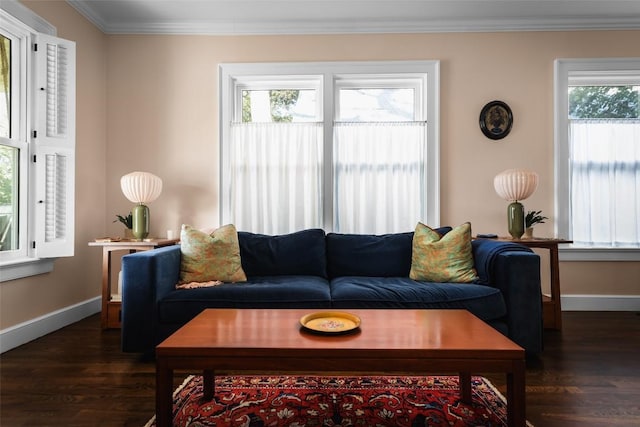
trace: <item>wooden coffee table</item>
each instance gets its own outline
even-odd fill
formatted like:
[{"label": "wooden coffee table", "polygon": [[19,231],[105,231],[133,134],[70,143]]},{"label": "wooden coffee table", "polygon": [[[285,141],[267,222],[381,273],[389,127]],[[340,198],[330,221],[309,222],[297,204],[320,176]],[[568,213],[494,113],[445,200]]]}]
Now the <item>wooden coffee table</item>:
[{"label": "wooden coffee table", "polygon": [[378,310],[356,309],[347,311],[361,318],[360,330],[350,335],[321,336],[301,330],[299,319],[315,310],[301,309],[209,309],[204,311],[156,347],[156,422],[158,427],[171,426],[172,413],[173,372],[177,369],[202,371],[205,377],[204,396],[210,400],[214,395],[214,372],[256,371],[310,373],[315,374],[345,372],[396,374],[437,373],[459,373],[462,401],[471,402],[471,373],[504,372],[507,380],[508,426],[525,427],[525,354],[523,349],[473,315],[464,310]]}]

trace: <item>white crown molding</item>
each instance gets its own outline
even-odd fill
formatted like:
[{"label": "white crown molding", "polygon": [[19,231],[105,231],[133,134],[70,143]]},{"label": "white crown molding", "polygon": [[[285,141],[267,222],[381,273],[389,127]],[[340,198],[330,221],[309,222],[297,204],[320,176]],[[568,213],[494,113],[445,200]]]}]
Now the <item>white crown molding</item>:
[{"label": "white crown molding", "polygon": [[133,25],[127,24],[98,26],[102,31],[108,34],[162,34],[185,35],[311,35],[334,34],[372,34],[376,33],[387,34],[411,33],[482,32],[548,31],[616,30],[640,30],[640,22],[632,19],[626,20],[608,20],[563,19],[554,21],[521,20],[493,21],[460,20],[445,22],[401,22],[397,21],[385,23],[352,23],[348,24],[340,23],[306,24],[302,26],[298,23],[237,23],[223,24],[219,23],[201,24],[186,24],[178,23]]},{"label": "white crown molding", "polygon": [[2,0],[0,3],[0,8],[19,21],[28,26],[41,33],[55,36],[58,33],[55,27],[22,4],[15,0]]},{"label": "white crown molding", "polygon": [[[105,19],[91,1],[83,0],[67,0],[68,3],[105,33],[110,34],[177,34],[200,35],[279,35],[393,33],[473,32],[546,31],[575,30],[640,30],[640,18],[636,9],[627,15],[621,14],[619,6],[616,14],[609,16],[596,15],[592,13],[556,16],[550,13],[527,17],[498,17],[476,16],[472,13],[463,18],[457,18],[452,14],[441,16],[425,16],[387,17],[373,12],[360,20],[348,6],[354,2],[345,2],[345,16],[338,19],[321,18],[313,19],[301,19],[290,16],[266,17],[235,15],[229,11],[229,19],[224,19],[225,14],[222,10],[215,20],[206,20],[199,16],[165,22],[148,20],[146,15],[140,19],[132,18],[129,22]],[[317,2],[309,0],[308,4],[312,5]]]},{"label": "white crown molding", "polygon": [[102,31],[102,32],[109,33],[108,29],[109,27],[106,21],[90,6],[88,2],[84,1],[72,0],[67,0],[68,3],[82,15],[86,18]]}]

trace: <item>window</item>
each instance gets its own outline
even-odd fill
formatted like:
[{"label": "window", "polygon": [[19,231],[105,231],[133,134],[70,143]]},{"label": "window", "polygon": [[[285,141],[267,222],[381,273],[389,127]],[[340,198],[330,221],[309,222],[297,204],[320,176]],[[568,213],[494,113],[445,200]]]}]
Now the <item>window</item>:
[{"label": "window", "polygon": [[37,31],[23,22],[23,17],[43,25],[20,5],[2,5],[0,32],[0,266],[2,281],[50,271],[52,266],[50,258],[73,255],[75,126],[75,44]]},{"label": "window", "polygon": [[229,64],[221,66],[222,101],[221,116],[221,223],[235,223],[237,229],[268,234],[279,234],[316,227],[337,232],[379,234],[413,230],[418,220],[436,226],[439,222],[438,189],[438,61],[412,62],[279,64]]},{"label": "window", "polygon": [[640,60],[556,60],[556,172],[558,233],[573,240],[573,251],[563,259],[640,259]]}]

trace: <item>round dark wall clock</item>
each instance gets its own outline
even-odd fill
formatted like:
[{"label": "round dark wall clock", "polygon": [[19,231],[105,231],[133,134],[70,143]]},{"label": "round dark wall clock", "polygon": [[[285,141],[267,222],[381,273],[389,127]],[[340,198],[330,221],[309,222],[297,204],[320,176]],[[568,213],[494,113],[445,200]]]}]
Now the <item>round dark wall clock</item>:
[{"label": "round dark wall clock", "polygon": [[505,102],[495,100],[486,104],[481,111],[479,121],[480,128],[485,136],[493,140],[498,140],[507,136],[512,128],[513,121],[513,117],[511,109]]}]

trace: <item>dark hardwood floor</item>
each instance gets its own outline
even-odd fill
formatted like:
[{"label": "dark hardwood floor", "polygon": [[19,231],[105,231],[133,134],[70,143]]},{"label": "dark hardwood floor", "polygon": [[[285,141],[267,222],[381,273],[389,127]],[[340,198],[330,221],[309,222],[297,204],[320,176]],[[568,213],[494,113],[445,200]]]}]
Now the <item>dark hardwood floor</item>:
[{"label": "dark hardwood floor", "polygon": [[[135,355],[121,353],[119,349],[119,330],[100,331],[100,317],[96,315],[8,352],[0,355],[0,425],[4,427],[33,426],[144,426],[154,412],[154,363]],[[632,312],[564,312],[563,317],[563,332],[545,331],[545,350],[541,356],[527,362],[527,419],[536,427],[597,426],[640,426],[640,314]],[[504,376],[486,374],[489,379],[504,393]]]}]

